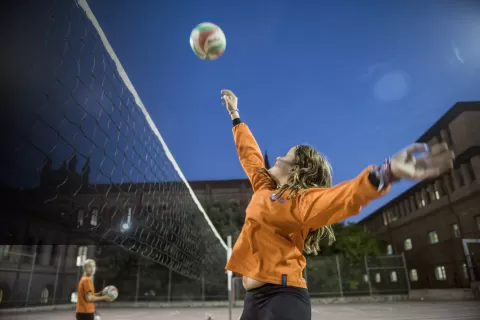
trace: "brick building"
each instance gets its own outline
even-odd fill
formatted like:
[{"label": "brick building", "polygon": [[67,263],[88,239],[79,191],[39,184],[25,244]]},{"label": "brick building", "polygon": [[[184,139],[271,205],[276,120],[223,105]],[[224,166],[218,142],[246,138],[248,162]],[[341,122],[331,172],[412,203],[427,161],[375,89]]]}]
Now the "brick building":
[{"label": "brick building", "polygon": [[[397,197],[361,221],[367,231],[387,242],[387,254],[395,254],[404,253],[409,271],[410,280],[412,289],[468,287],[475,277],[475,263],[480,263],[480,242],[467,245],[470,257],[466,257],[461,239],[480,239],[480,102],[458,102],[420,137],[417,141],[431,144],[441,141],[445,142],[454,150],[456,157],[454,170],[434,180],[420,182]],[[478,273],[475,280],[480,281]]]}]

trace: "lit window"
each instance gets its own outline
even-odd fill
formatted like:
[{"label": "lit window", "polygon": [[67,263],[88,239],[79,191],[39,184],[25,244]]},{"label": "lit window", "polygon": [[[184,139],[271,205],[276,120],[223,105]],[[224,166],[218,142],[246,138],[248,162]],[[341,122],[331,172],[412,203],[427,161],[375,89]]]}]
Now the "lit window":
[{"label": "lit window", "polygon": [[435,267],[435,278],[440,281],[443,281],[447,279],[445,268],[444,266],[439,266]]},{"label": "lit window", "polygon": [[387,247],[387,255],[391,255],[393,254],[393,250],[392,245],[388,244]]},{"label": "lit window", "polygon": [[84,211],[83,209],[79,209],[78,212],[77,218],[78,226],[83,226],[84,218]]},{"label": "lit window", "polygon": [[411,282],[415,282],[418,281],[418,274],[416,269],[411,269],[410,272],[410,280]]},{"label": "lit window", "polygon": [[9,245],[0,245],[0,260],[4,260],[4,259],[8,258],[9,254],[10,254],[11,246]]},{"label": "lit window", "polygon": [[460,230],[458,224],[454,224],[452,225],[453,231],[455,238],[460,238],[461,236]]},{"label": "lit window", "polygon": [[383,212],[382,215],[383,219],[383,223],[386,227],[388,224],[388,217],[386,212]]},{"label": "lit window", "polygon": [[390,274],[390,281],[394,283],[396,283],[398,280],[396,271],[392,271]]},{"label": "lit window", "polygon": [[90,222],[92,226],[97,226],[98,220],[98,209],[94,208],[96,209],[92,209],[91,217],[91,221]]},{"label": "lit window", "polygon": [[466,264],[464,264],[466,263],[462,264],[462,268],[463,274],[465,279],[469,279],[469,274],[468,269]]},{"label": "lit window", "polygon": [[78,252],[76,264],[78,267],[82,266],[84,261],[87,259],[87,255],[88,247],[86,246],[79,246],[78,248]]},{"label": "lit window", "polygon": [[438,235],[436,231],[432,231],[428,233],[429,242],[430,244],[434,244],[439,242]]},{"label": "lit window", "polygon": [[132,213],[132,209],[133,208],[129,207],[127,209],[127,224],[130,224],[131,223]]},{"label": "lit window", "polygon": [[404,250],[407,251],[411,250],[413,248],[411,239],[409,238],[407,239],[405,239],[404,244]]},{"label": "lit window", "polygon": [[364,274],[363,278],[365,283],[368,283],[369,282],[369,278],[367,274]]},{"label": "lit window", "polygon": [[376,283],[380,283],[381,281],[381,277],[380,273],[377,273],[375,276],[375,281]]}]

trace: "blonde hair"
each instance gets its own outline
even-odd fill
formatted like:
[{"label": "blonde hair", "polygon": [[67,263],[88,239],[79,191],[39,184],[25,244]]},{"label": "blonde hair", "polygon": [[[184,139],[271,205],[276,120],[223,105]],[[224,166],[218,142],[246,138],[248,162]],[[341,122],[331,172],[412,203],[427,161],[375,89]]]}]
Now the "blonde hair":
[{"label": "blonde hair", "polygon": [[[332,187],[332,169],[330,164],[327,159],[316,150],[310,146],[306,145],[299,145],[295,147],[295,165],[299,167],[288,178],[287,183],[278,186],[273,178],[265,168],[259,170],[269,177],[277,190],[275,200],[278,199],[287,191],[289,192],[287,199],[291,199],[295,197],[303,190],[311,188],[328,188]],[[320,252],[320,243],[323,238],[328,238],[328,245],[332,245],[335,240],[334,232],[331,226],[325,226],[318,229],[310,231],[305,240],[304,245],[304,253],[316,255]]]},{"label": "blonde hair", "polygon": [[83,272],[87,272],[85,270],[86,266],[91,265],[96,265],[96,264],[95,260],[91,259],[88,259],[84,261],[82,266]]}]

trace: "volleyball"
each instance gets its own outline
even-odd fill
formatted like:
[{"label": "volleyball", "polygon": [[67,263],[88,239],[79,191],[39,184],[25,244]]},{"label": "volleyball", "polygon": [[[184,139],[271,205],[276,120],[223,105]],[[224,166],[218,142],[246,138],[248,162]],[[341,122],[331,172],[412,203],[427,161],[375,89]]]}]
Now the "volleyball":
[{"label": "volleyball", "polygon": [[118,291],[116,287],[111,285],[106,287],[102,290],[102,295],[104,295],[112,297],[114,301],[118,296]]},{"label": "volleyball", "polygon": [[190,45],[193,51],[200,59],[205,60],[214,60],[220,57],[224,52],[226,48],[226,38],[222,30],[216,25],[212,23],[201,23],[194,28],[191,33],[190,38]]}]

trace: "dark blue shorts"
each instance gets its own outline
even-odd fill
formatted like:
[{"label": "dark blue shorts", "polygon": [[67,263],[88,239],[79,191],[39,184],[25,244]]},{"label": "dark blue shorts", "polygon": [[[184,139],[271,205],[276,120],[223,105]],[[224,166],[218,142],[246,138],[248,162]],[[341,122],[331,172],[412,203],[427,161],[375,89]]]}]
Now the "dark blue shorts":
[{"label": "dark blue shorts", "polygon": [[311,306],[310,297],[307,289],[295,287],[282,286],[280,285],[267,284],[257,288],[247,291],[245,295],[243,312],[240,320],[311,320]]}]

